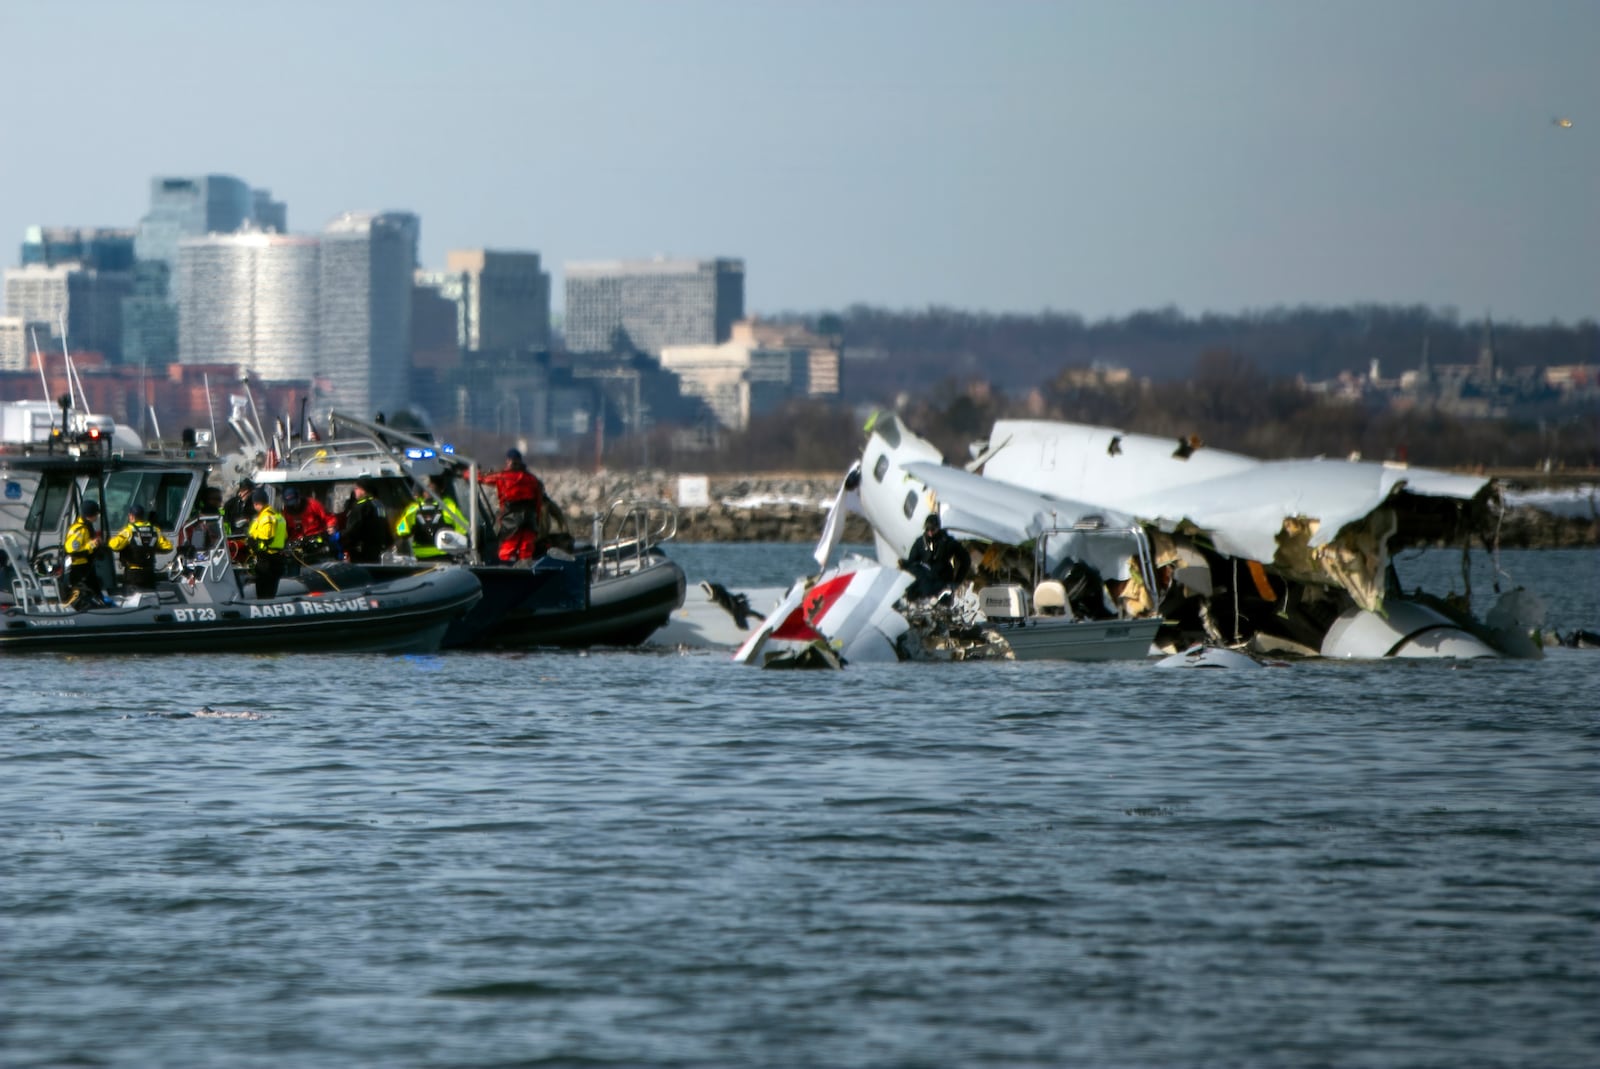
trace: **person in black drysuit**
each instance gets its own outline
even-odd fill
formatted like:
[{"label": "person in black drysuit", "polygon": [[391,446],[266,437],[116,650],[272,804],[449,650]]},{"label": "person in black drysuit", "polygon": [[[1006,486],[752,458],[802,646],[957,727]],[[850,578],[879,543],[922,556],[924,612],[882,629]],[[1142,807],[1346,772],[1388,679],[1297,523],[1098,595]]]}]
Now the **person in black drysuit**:
[{"label": "person in black drysuit", "polygon": [[234,497],[230,498],[222,507],[223,526],[228,537],[243,540],[255,517],[253,498],[254,483],[248,476],[240,479]]},{"label": "person in black drysuit", "polygon": [[906,593],[906,597],[912,599],[932,597],[958,585],[966,579],[970,571],[971,561],[966,549],[951,535],[943,530],[937,514],[930,514],[925,521],[923,536],[916,541],[906,558],[898,562],[900,568],[911,573],[916,579]]},{"label": "person in black drysuit", "polygon": [[349,561],[356,563],[378,563],[393,539],[383,506],[376,496],[376,482],[368,476],[362,476],[357,480],[355,488],[340,518],[340,545]]}]

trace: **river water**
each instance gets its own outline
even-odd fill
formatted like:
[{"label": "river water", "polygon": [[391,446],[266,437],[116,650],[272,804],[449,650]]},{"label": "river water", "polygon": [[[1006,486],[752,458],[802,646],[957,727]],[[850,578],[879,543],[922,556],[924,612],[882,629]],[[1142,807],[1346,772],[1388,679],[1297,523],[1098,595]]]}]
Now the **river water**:
[{"label": "river water", "polygon": [[[1542,662],[1312,663],[1247,673],[996,663],[862,667],[839,673],[760,673],[711,653],[633,652],[262,657],[42,658],[7,662],[0,742],[0,1064],[7,1066],[403,1067],[596,1066],[1593,1066],[1600,1060],[1600,652],[1557,650]],[[1547,600],[1557,630],[1600,625],[1600,552],[1507,553],[1502,566]],[[676,552],[693,579],[771,586],[802,570],[806,547],[684,547]],[[1402,576],[1432,574],[1446,590],[1457,558],[1428,553],[1402,562]]]}]

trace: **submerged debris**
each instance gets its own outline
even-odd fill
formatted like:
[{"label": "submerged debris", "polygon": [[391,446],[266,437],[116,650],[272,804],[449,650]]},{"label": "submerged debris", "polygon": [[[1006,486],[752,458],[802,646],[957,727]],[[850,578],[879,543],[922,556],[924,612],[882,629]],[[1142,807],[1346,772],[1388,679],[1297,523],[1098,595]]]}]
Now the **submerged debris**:
[{"label": "submerged debris", "polygon": [[[215,719],[258,720],[267,719],[266,714],[248,710],[218,710],[206,705],[194,711],[156,712],[147,712],[141,715],[145,718],[174,720],[189,719]],[[130,716],[123,719],[133,718]]]}]

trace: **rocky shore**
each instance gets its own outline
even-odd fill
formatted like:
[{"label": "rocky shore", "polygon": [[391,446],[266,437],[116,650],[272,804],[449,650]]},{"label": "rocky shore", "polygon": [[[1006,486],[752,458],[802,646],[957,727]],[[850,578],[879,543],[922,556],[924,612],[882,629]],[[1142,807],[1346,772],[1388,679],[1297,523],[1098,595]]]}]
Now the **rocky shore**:
[{"label": "rocky shore", "polygon": [[[679,506],[678,542],[812,542],[819,536],[826,511],[840,486],[840,474],[778,473],[698,477],[706,479],[706,504]],[[1526,503],[1527,485],[1507,490],[1509,506],[1498,531],[1499,544],[1506,548],[1551,548],[1600,546],[1600,514],[1593,491],[1587,499],[1569,494],[1558,513],[1548,502]],[[657,498],[677,504],[680,499],[680,475],[663,471],[589,472],[554,470],[540,473],[549,494],[564,509],[575,531],[587,533],[593,515],[604,512],[611,502],[623,498]],[[851,516],[844,530],[845,542],[870,542],[870,528],[859,516]]]},{"label": "rocky shore", "polygon": [[[839,488],[842,475],[782,474],[707,476],[705,505],[678,505],[678,542],[813,542],[819,537],[826,514]],[[587,532],[593,515],[604,512],[614,500],[632,497],[662,499],[677,505],[680,499],[680,476],[662,471],[602,472],[553,471],[542,474],[548,494],[563,507],[574,530]],[[843,540],[857,543],[871,541],[870,528],[860,516],[848,518]]]}]

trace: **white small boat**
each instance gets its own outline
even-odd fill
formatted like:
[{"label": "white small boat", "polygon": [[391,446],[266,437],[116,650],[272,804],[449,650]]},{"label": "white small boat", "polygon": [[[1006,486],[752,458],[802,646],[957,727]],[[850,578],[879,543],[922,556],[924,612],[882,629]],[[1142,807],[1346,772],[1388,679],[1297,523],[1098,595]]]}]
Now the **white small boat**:
[{"label": "white small boat", "polygon": [[1013,659],[1020,661],[1088,661],[1137,660],[1147,657],[1163,621],[1159,616],[1133,619],[1081,620],[1063,616],[1029,615],[1014,619],[989,618],[994,631],[1009,646]]}]

